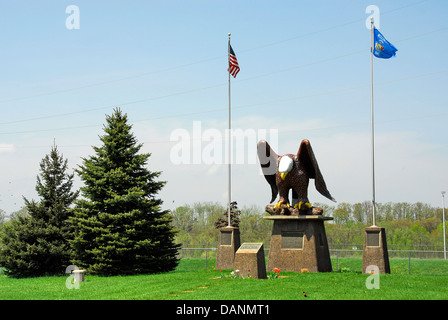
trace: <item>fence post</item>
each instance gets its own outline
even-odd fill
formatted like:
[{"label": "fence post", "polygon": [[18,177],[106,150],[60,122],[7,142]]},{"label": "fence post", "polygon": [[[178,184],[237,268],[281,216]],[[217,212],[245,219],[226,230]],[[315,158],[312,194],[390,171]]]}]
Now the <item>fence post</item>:
[{"label": "fence post", "polygon": [[205,251],[206,251],[205,254],[205,270],[207,270],[207,264],[208,252],[208,248],[206,248]]},{"label": "fence post", "polygon": [[408,264],[409,276],[411,273],[411,252],[409,249],[408,254]]},{"label": "fence post", "polygon": [[339,270],[338,265],[338,255],[339,251],[337,249],[336,251],[336,271],[338,271]]}]

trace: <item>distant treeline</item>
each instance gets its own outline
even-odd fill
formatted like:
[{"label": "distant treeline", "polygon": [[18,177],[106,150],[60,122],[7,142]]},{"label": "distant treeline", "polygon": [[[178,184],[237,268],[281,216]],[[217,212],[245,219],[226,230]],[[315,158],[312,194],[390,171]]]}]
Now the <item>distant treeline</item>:
[{"label": "distant treeline", "polygon": [[[376,224],[386,229],[388,247],[394,249],[405,249],[442,250],[443,242],[442,208],[437,208],[425,203],[418,202],[413,204],[404,202],[396,203],[389,202],[384,204],[377,203]],[[172,211],[174,227],[180,231],[176,236],[175,241],[185,247],[199,246],[206,247],[215,247],[218,242],[218,232],[215,226],[217,220],[224,217],[225,208],[222,204],[214,202],[203,202],[181,206]],[[326,223],[327,238],[330,246],[341,249],[363,244],[364,228],[372,224],[372,204],[368,201],[352,204],[343,202],[333,206],[314,202],[314,206],[321,206],[324,210],[324,215],[334,217],[332,221]],[[263,242],[268,248],[272,230],[272,221],[263,219],[263,215],[268,215],[263,208],[256,206],[240,208],[240,221],[239,225],[242,242]],[[20,211],[11,214],[12,219],[20,215],[26,214],[26,207]],[[5,220],[5,216],[0,209],[0,226]]]},{"label": "distant treeline", "polygon": [[[440,250],[443,246],[442,209],[433,207],[428,204],[418,202],[413,204],[404,202],[398,203],[389,203],[382,204],[377,202],[376,224],[385,228],[389,248],[402,249]],[[223,214],[227,210],[222,204],[211,202],[205,202],[181,206],[172,211],[174,227],[179,230],[175,241],[186,247],[198,246],[213,247],[218,243],[218,232],[214,224]],[[368,201],[360,203],[340,203],[336,206],[329,206],[325,204],[314,203],[314,206],[323,207],[325,216],[330,216],[335,219],[326,223],[327,236],[330,246],[342,248],[363,244],[364,228],[372,224],[372,204]],[[240,221],[239,225],[242,242],[263,242],[268,248],[272,229],[272,221],[263,219],[263,215],[268,215],[263,208],[253,206],[240,208]]]}]

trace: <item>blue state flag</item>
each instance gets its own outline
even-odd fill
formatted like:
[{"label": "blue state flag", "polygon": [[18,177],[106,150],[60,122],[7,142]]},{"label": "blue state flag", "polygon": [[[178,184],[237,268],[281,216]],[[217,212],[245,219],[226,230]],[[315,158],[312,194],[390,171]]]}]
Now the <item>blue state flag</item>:
[{"label": "blue state flag", "polygon": [[379,58],[388,59],[396,55],[397,50],[394,45],[393,45],[388,41],[385,38],[375,27],[374,29],[374,45],[373,52],[374,56],[378,57]]}]

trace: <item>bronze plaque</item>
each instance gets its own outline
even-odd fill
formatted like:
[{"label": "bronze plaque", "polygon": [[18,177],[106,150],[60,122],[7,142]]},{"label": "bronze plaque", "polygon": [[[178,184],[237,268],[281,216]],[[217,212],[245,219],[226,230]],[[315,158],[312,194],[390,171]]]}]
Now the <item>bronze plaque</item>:
[{"label": "bronze plaque", "polygon": [[303,249],[303,232],[282,232],[282,249]]},{"label": "bronze plaque", "polygon": [[298,221],[291,221],[286,224],[286,229],[284,229],[282,230],[289,231],[297,231],[299,230],[299,226]]},{"label": "bronze plaque", "polygon": [[239,249],[244,250],[253,250],[258,251],[263,244],[264,243],[243,243],[240,247]]},{"label": "bronze plaque", "polygon": [[221,245],[229,245],[229,247],[232,243],[232,232],[222,231],[221,232]]},{"label": "bronze plaque", "polygon": [[366,245],[370,247],[377,247],[380,245],[380,241],[379,236],[380,238],[380,233],[379,231],[377,232],[367,232],[367,238]]}]

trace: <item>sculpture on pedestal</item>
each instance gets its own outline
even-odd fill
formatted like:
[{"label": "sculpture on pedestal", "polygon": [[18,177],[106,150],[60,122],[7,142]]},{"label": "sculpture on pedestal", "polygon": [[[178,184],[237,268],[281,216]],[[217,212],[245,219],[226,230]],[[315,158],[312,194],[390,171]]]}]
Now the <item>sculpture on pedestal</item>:
[{"label": "sculpture on pedestal", "polygon": [[[304,139],[300,145],[297,155],[287,154],[280,156],[275,153],[266,141],[260,140],[257,146],[258,155],[263,173],[271,188],[272,195],[271,204],[279,194],[279,201],[274,205],[266,205],[266,211],[272,215],[262,218],[274,221],[270,245],[267,269],[279,268],[286,271],[302,272],[300,270],[307,270],[311,272],[331,272],[332,268],[324,222],[333,219],[332,217],[323,217],[323,209],[314,207],[309,203],[308,192],[309,179],[315,179],[316,189],[324,196],[333,201],[335,200],[328,190],[320,170],[309,141]],[[292,202],[289,204],[289,193],[292,189]]]},{"label": "sculpture on pedestal", "polygon": [[[308,189],[309,179],[315,179],[315,186],[318,192],[332,201],[336,202],[328,190],[325,183],[309,141],[305,139],[301,143],[297,155],[287,154],[280,156],[273,151],[268,143],[264,140],[259,141],[257,147],[258,155],[264,176],[271,187],[272,196],[271,204],[279,194],[279,201],[274,205],[267,205],[265,210],[271,214],[322,214],[322,208],[313,208],[308,199]],[[292,201],[290,205],[289,201],[289,191],[292,190]]]}]

